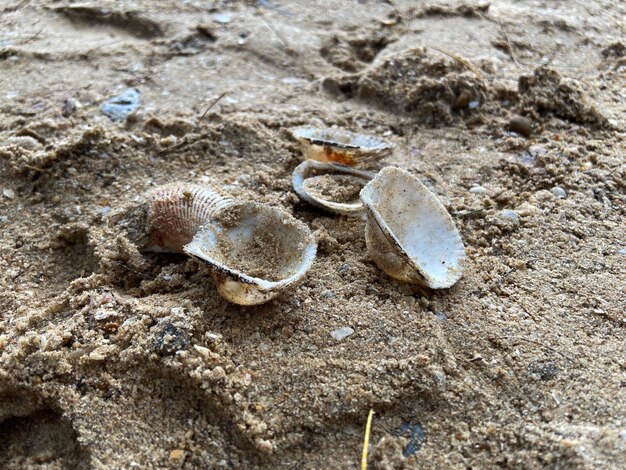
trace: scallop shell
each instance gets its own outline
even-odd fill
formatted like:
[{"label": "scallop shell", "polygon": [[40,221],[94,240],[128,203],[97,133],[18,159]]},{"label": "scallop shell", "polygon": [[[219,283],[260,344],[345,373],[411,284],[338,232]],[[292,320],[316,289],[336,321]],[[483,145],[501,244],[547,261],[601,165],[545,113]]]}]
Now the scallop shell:
[{"label": "scallop shell", "polygon": [[207,264],[211,270],[219,292],[226,300],[241,305],[255,305],[268,301],[285,288],[302,279],[315,259],[317,246],[313,235],[307,226],[282,210],[261,203],[236,201],[214,189],[190,184],[178,183],[164,186],[151,191],[146,197],[147,213],[145,220],[147,241],[145,250],[185,253]]},{"label": "scallop shell", "polygon": [[364,207],[358,195],[360,191],[355,193],[355,198],[346,202],[334,201],[315,191],[313,185],[321,178],[332,177],[337,187],[356,186],[362,188],[374,177],[375,173],[330,163],[325,163],[312,160],[306,160],[296,167],[292,175],[292,186],[301,199],[313,205],[334,213],[350,216],[357,216],[363,213]]},{"label": "scallop shell", "polygon": [[407,172],[396,167],[386,167],[362,190],[360,195],[367,211],[366,240],[368,251],[378,266],[390,276],[396,279],[435,289],[450,287],[460,279],[463,270],[464,248],[460,235],[450,215],[434,194],[416,178]]},{"label": "scallop shell", "polygon": [[391,153],[393,145],[385,141],[372,136],[354,133],[342,129],[332,128],[324,129],[309,127],[300,127],[292,130],[292,135],[300,142],[303,155],[306,160],[314,160],[352,166],[370,166]]}]

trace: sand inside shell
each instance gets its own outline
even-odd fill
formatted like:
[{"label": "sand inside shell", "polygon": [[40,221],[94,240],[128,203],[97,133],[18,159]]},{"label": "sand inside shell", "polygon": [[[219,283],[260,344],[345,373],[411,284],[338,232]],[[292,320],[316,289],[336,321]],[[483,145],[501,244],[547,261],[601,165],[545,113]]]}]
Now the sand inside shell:
[{"label": "sand inside shell", "polygon": [[217,249],[211,253],[225,266],[252,277],[273,281],[279,281],[294,274],[298,270],[304,247],[304,242],[297,242],[304,237],[299,226],[287,219],[279,220],[269,220],[267,207],[252,207],[248,204],[229,208],[218,213],[215,219],[215,225],[219,227],[217,234]]},{"label": "sand inside shell", "polygon": [[361,178],[349,175],[321,175],[306,179],[303,185],[306,191],[314,198],[339,203],[353,203],[358,202],[360,192],[367,182]]}]

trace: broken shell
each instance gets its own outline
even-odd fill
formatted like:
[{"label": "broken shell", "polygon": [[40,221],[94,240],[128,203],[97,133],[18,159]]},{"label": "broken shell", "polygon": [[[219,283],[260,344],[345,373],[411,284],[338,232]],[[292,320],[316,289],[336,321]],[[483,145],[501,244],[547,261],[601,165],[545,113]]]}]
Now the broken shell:
[{"label": "broken shell", "polygon": [[352,133],[346,130],[333,128],[323,129],[308,127],[300,127],[292,130],[292,135],[300,142],[303,155],[305,159],[334,163],[351,166],[369,166],[391,153],[393,145],[383,140],[368,135]]},{"label": "broken shell", "polygon": [[361,192],[361,198],[366,208],[368,219],[366,225],[366,242],[368,251],[378,266],[390,276],[401,281],[409,282],[432,288],[446,288],[452,286],[462,275],[462,262],[465,256],[463,244],[459,233],[450,215],[434,194],[416,178],[404,170],[393,167],[385,167]]},{"label": "broken shell", "polygon": [[352,216],[357,216],[363,213],[364,209],[359,194],[362,188],[374,177],[375,173],[335,164],[307,160],[296,167],[292,175],[293,188],[300,198],[313,205],[337,214]]},{"label": "broken shell", "polygon": [[147,207],[145,223],[147,240],[145,250],[185,253],[207,264],[211,270],[219,292],[228,301],[241,305],[256,305],[267,301],[278,294],[281,290],[303,278],[316,256],[316,243],[313,235],[306,225],[283,211],[261,203],[237,201],[213,189],[195,185],[178,183],[164,186],[150,192],[144,203]]}]

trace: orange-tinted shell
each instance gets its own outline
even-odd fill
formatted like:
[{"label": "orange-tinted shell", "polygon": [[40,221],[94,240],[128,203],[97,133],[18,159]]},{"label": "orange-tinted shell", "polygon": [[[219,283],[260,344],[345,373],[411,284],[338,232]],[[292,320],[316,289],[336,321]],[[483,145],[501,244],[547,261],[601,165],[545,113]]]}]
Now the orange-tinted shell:
[{"label": "orange-tinted shell", "polygon": [[292,131],[293,136],[300,142],[303,155],[305,159],[339,164],[349,166],[365,167],[370,166],[391,153],[393,145],[383,140],[368,135],[353,133],[349,131],[335,128],[324,129],[309,127],[299,127]]}]

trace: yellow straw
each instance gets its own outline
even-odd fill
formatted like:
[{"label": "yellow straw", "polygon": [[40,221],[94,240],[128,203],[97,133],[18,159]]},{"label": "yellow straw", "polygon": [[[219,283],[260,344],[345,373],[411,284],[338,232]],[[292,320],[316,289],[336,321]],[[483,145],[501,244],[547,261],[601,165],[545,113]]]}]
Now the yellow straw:
[{"label": "yellow straw", "polygon": [[370,436],[371,425],[374,412],[374,410],[370,409],[368,416],[365,432],[364,442],[362,454],[361,467],[362,470],[367,470],[367,463],[368,451]]}]

